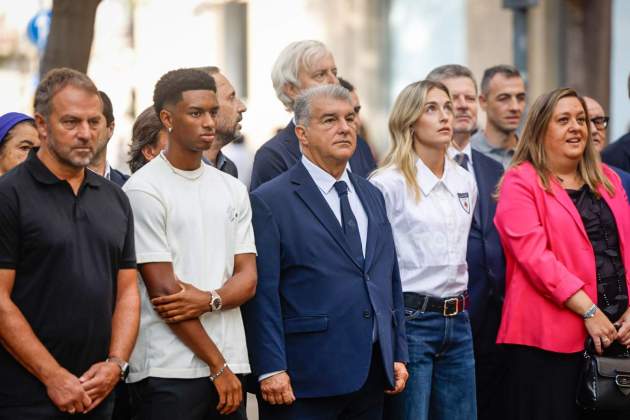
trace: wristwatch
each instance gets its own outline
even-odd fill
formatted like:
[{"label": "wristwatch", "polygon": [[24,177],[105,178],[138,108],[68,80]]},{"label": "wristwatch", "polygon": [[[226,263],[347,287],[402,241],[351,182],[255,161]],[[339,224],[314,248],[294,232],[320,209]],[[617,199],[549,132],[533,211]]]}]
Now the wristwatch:
[{"label": "wristwatch", "polygon": [[584,320],[586,320],[594,317],[596,313],[597,309],[597,307],[594,303],[582,316]]},{"label": "wristwatch", "polygon": [[124,381],[127,377],[129,372],[129,366],[128,362],[118,357],[114,356],[109,356],[106,360],[106,362],[111,363],[115,363],[120,369],[121,370],[120,375],[120,380]]},{"label": "wristwatch", "polygon": [[209,304],[211,311],[219,311],[222,307],[222,299],[219,294],[215,290],[211,290],[210,293],[210,300]]}]

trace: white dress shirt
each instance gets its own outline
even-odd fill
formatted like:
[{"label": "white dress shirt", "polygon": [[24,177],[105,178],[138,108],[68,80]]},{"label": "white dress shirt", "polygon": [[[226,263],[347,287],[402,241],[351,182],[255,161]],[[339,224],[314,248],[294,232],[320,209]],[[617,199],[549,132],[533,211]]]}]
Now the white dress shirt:
[{"label": "white dress shirt", "polygon": [[397,252],[403,291],[438,297],[449,297],[459,295],[467,289],[468,277],[466,258],[467,244],[470,227],[477,196],[477,189],[473,175],[445,155],[445,168],[442,178],[437,178],[421,159],[417,159],[416,164],[417,173],[416,177],[421,193],[420,200],[416,201],[413,191],[408,188],[403,175],[397,168],[392,167],[379,171],[370,181],[384,193],[388,216],[393,232]]},{"label": "white dress shirt", "polygon": [[[338,180],[310,161],[306,156],[302,155],[301,160],[302,163],[322,194],[341,226],[342,222],[340,203],[339,196],[333,185],[338,181],[345,181],[348,187],[348,198],[351,209],[357,221],[362,247],[363,254],[365,257],[368,223],[368,219],[362,204],[348,175],[349,168],[347,164],[339,180]],[[258,382],[285,371],[276,371],[274,372],[266,373],[259,376]],[[373,331],[373,340],[376,336],[375,328]]]}]

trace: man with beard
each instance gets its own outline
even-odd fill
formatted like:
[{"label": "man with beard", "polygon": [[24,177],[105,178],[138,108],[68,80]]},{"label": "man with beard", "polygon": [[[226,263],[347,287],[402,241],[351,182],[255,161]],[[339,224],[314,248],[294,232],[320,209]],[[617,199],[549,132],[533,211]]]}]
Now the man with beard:
[{"label": "man with beard", "polygon": [[467,257],[469,276],[468,288],[470,305],[469,309],[475,354],[476,380],[478,419],[483,420],[504,418],[500,397],[502,390],[505,365],[500,350],[495,343],[500,320],[504,292],[505,262],[500,241],[493,222],[496,207],[496,203],[492,196],[503,172],[501,165],[483,154],[471,148],[471,135],[476,128],[477,118],[477,86],[472,72],[466,67],[454,64],[437,67],[428,74],[427,79],[443,83],[448,89],[452,97],[454,117],[453,127],[454,131],[452,146],[448,151],[449,156],[457,161],[464,168],[474,173],[479,195],[473,214],[473,219],[468,240]]},{"label": "man with beard", "polygon": [[516,133],[522,118],[526,102],[525,84],[519,72],[515,67],[506,65],[498,65],[487,69],[484,73],[481,84],[481,93],[479,97],[480,106],[486,112],[487,120],[485,129],[476,133],[471,139],[472,147],[489,157],[497,161],[506,169],[512,159],[518,138]]},{"label": "man with beard", "polygon": [[115,124],[112,102],[105,92],[99,91],[100,96],[103,104],[103,118],[100,125],[96,148],[94,156],[89,166],[91,170],[120,186],[124,185],[129,176],[111,167],[107,159],[107,146],[113,135]]},{"label": "man with beard", "polygon": [[240,136],[242,115],[247,109],[245,105],[240,98],[236,95],[236,91],[230,82],[220,71],[218,67],[211,66],[199,68],[199,70],[206,72],[215,80],[217,91],[217,97],[219,104],[219,110],[216,119],[216,137],[210,148],[204,152],[203,159],[205,163],[209,164],[226,173],[227,173],[238,179],[238,172],[236,164],[220,151],[220,150]]},{"label": "man with beard", "polygon": [[127,362],[136,338],[140,316],[133,231],[133,219],[129,202],[122,190],[86,168],[93,158],[102,116],[102,103],[96,88],[87,76],[73,69],[51,69],[37,87],[34,106],[41,147],[32,151],[26,162],[0,179],[0,343],[0,373],[0,419],[61,419],[76,413],[88,413],[81,418],[110,419],[112,412],[111,390],[127,372]]}]

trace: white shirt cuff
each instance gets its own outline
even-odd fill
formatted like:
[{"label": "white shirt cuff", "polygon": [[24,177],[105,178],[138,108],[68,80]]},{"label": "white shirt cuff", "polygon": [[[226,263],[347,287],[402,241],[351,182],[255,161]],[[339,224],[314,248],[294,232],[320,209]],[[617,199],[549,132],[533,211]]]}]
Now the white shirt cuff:
[{"label": "white shirt cuff", "polygon": [[264,374],[259,376],[258,381],[259,382],[260,382],[268,378],[287,371],[281,370],[279,370],[281,371],[276,371]]}]

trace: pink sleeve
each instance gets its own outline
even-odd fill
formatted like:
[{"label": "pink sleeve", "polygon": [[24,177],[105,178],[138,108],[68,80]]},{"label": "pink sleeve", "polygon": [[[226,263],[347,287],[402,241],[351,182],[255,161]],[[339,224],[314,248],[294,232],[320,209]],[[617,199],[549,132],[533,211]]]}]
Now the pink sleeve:
[{"label": "pink sleeve", "polygon": [[[522,168],[514,168],[506,174],[501,189],[494,221],[506,252],[513,255],[514,262],[524,274],[526,280],[544,296],[549,298],[557,304],[561,305],[584,286],[584,282],[570,272],[556,257],[550,248],[549,239],[539,216],[534,189],[539,188],[537,176]],[[537,177],[534,180],[525,178],[529,176]]]}]

